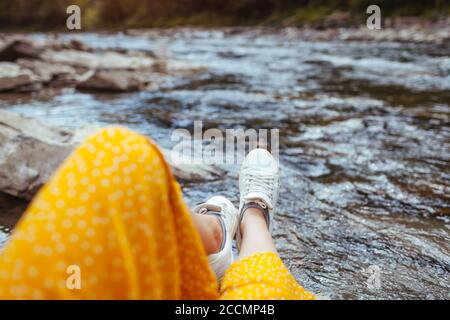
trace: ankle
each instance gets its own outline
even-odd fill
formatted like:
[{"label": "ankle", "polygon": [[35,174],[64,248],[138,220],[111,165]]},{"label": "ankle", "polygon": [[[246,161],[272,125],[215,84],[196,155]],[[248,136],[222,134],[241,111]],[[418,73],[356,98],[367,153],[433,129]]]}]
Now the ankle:
[{"label": "ankle", "polygon": [[247,228],[258,227],[260,227],[267,228],[267,224],[265,214],[263,210],[262,209],[254,208],[247,208],[243,214],[242,221],[241,219],[240,226],[241,232],[244,233]]}]

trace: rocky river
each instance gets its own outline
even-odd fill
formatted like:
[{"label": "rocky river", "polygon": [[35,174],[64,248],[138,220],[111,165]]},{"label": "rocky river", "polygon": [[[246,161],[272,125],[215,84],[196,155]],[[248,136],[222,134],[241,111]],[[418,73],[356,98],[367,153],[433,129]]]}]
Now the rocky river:
[{"label": "rocky river", "polygon": [[[282,258],[298,280],[308,289],[328,299],[450,299],[450,42],[381,40],[377,41],[330,39],[306,39],[302,34],[287,30],[253,31],[175,29],[170,31],[133,32],[114,34],[85,33],[60,35],[57,41],[68,42],[74,37],[93,49],[133,50],[166,57],[197,72],[168,73],[159,78],[156,86],[133,92],[88,92],[74,88],[40,90],[33,93],[6,92],[0,94],[0,108],[36,118],[47,124],[76,129],[88,124],[103,125],[120,123],[150,136],[164,147],[171,148],[170,135],[175,128],[192,129],[194,120],[203,120],[203,128],[264,128],[280,130],[280,160],[282,168],[282,182],[274,236]],[[223,194],[238,203],[237,167],[233,165],[223,177],[204,182],[183,182],[187,203],[194,204],[214,194]],[[26,206],[26,201],[0,194],[0,246],[6,241],[15,223]],[[49,34],[28,35],[36,41],[45,41]]]}]

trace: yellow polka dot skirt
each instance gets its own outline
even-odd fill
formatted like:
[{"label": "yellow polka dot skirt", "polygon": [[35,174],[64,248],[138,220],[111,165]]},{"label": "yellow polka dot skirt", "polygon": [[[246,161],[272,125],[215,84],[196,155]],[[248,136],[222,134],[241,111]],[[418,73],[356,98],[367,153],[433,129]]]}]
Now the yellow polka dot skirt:
[{"label": "yellow polka dot skirt", "polygon": [[208,263],[205,251],[191,219],[190,213],[182,198],[180,189],[157,146],[150,140],[127,129],[118,126],[99,131],[84,142],[66,160],[49,181],[39,192],[16,227],[7,245],[0,254],[0,299],[244,299],[313,299],[313,295],[307,292],[297,283],[276,254],[272,253],[259,253],[238,261],[231,265],[224,277],[220,288]]}]

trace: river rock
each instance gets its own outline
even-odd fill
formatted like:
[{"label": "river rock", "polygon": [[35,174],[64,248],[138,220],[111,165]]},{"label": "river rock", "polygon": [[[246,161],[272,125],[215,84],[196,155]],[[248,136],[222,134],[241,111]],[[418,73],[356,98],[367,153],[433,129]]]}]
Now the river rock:
[{"label": "river rock", "polygon": [[95,90],[103,91],[122,92],[136,91],[142,89],[144,86],[144,81],[137,73],[126,71],[99,70],[95,72],[85,80],[80,82],[76,87],[80,89]]},{"label": "river rock", "polygon": [[5,45],[0,51],[0,61],[8,61],[12,62],[22,58],[36,59],[40,58],[40,56],[43,50],[42,48],[36,46],[31,42],[19,39],[11,42]]},{"label": "river rock", "polygon": [[80,51],[88,51],[91,49],[81,41],[77,39],[71,39],[68,44],[68,48]]},{"label": "river rock", "polygon": [[17,64],[8,62],[0,62],[0,91],[7,91],[16,90],[24,87],[25,86],[29,86],[36,82],[36,76],[29,70],[23,68]]},{"label": "river rock", "polygon": [[46,126],[35,120],[23,117],[18,114],[0,110],[0,190],[11,195],[26,199],[30,199],[44,182],[47,181],[53,171],[70,152],[74,146],[69,144],[71,133],[66,131]]},{"label": "river rock", "polygon": [[[76,146],[76,145],[99,127],[91,126],[75,131],[70,131],[46,125],[39,121],[0,109],[0,191],[20,198],[31,199],[37,191],[49,178],[54,171]],[[162,150],[171,166],[176,177],[184,181],[196,181],[215,180],[224,175],[225,171],[209,165],[200,165],[194,164],[190,165],[176,164],[171,160],[171,156],[169,150]]]},{"label": "river rock", "polygon": [[163,152],[165,158],[171,166],[173,173],[177,178],[183,181],[193,182],[197,182],[209,180],[216,180],[222,177],[226,174],[225,170],[216,166],[204,164],[197,164],[183,163],[179,161],[174,161],[173,154],[170,150],[162,149],[162,154]]},{"label": "river rock", "polygon": [[136,55],[128,55],[115,52],[110,52],[96,53],[74,50],[62,50],[58,51],[48,50],[42,54],[42,57],[45,61],[89,69],[123,69],[132,70],[147,69],[152,67],[154,63],[153,59],[149,57]]},{"label": "river rock", "polygon": [[23,59],[17,60],[17,64],[24,68],[31,70],[41,81],[46,82],[50,82],[55,80],[68,79],[73,79],[73,80],[77,78],[77,72],[73,67],[65,65],[50,63],[37,60]]}]

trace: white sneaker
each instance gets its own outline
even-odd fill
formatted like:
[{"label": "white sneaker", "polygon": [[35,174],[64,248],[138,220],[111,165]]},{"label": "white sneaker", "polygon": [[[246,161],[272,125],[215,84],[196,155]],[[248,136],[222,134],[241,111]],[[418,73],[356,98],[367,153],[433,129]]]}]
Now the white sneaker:
[{"label": "white sneaker", "polygon": [[226,198],[222,196],[214,196],[202,204],[201,204],[194,208],[194,212],[200,214],[206,214],[213,215],[218,217],[222,227],[223,240],[221,248],[219,252],[208,255],[208,261],[211,267],[214,271],[219,282],[220,282],[226,271],[233,261],[232,242],[236,232],[238,223],[238,212],[235,206]]},{"label": "white sneaker", "polygon": [[268,151],[264,149],[257,148],[251,151],[244,160],[241,167],[239,177],[240,200],[238,229],[236,235],[237,248],[240,249],[242,238],[239,226],[246,209],[253,207],[261,209],[265,214],[267,224],[270,232],[272,232],[273,226],[273,217],[279,193],[279,168],[278,163]]}]

